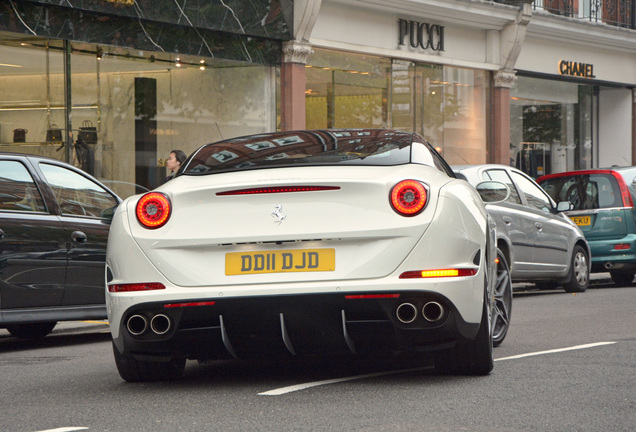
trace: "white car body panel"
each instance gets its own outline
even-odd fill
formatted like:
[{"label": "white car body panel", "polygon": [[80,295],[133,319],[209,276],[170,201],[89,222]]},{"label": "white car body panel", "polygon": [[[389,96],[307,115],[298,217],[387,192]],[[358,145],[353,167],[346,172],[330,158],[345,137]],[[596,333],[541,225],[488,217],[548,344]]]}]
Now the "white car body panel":
[{"label": "white car body panel", "polygon": [[[141,196],[130,197],[117,210],[112,220],[107,255],[107,309],[116,355],[132,355],[157,341],[162,350],[179,329],[171,329],[167,335],[134,335],[125,327],[132,314],[141,315],[176,304],[206,302],[212,316],[221,323],[210,326],[223,334],[223,342],[231,353],[236,354],[227,341],[225,316],[242,314],[241,302],[249,302],[250,308],[262,298],[274,308],[272,319],[278,319],[276,300],[287,301],[295,296],[345,304],[345,296],[393,295],[405,300],[364,300],[353,308],[352,314],[361,312],[358,306],[365,301],[395,309],[396,304],[436,299],[443,304],[444,323],[427,323],[421,316],[413,328],[420,330],[431,327],[440,334],[434,342],[445,348],[453,346],[455,338],[471,341],[484,326],[484,314],[490,310],[494,283],[496,250],[494,225],[478,193],[463,181],[455,179],[440,168],[420,163],[403,163],[389,166],[300,166],[217,173],[210,175],[180,175],[154,191],[169,197],[172,209],[168,223],[156,229],[147,229],[136,218],[136,206]],[[272,273],[226,274],[227,254],[257,252],[313,250],[334,249],[336,267],[331,271],[292,271]],[[419,214],[408,217],[398,214],[391,206],[391,190],[399,181],[413,179],[426,186],[428,202]],[[340,188],[329,190],[243,195],[217,195],[224,192],[263,187],[292,187],[296,185]],[[465,269],[475,274],[452,277],[400,278],[404,273],[439,269]],[[342,314],[341,330],[351,350],[354,345],[347,339],[347,324],[364,327],[367,319],[347,318],[344,305],[341,310],[329,311],[329,323]],[[161,283],[165,289],[110,292],[108,286]],[[290,339],[298,342],[299,334],[287,335],[283,310],[291,311],[287,303],[279,312],[285,344],[293,354]],[[387,325],[396,320],[395,311],[381,322]],[[180,314],[190,313],[191,309],[178,311],[171,319],[178,322]],[[425,331],[403,335],[422,337],[427,338]],[[311,315],[316,311],[303,304]],[[409,327],[398,322],[398,327]]]}]

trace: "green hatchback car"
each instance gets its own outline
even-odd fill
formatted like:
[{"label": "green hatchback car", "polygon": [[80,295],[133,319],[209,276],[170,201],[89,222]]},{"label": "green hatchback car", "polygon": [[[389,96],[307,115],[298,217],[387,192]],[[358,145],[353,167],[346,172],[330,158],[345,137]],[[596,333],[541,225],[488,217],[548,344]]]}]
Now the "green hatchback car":
[{"label": "green hatchback car", "polygon": [[592,272],[609,272],[614,282],[623,285],[632,283],[636,272],[636,209],[634,205],[636,198],[636,167],[614,167],[606,169],[598,169],[575,171],[551,174],[538,178],[537,182],[556,202],[569,201],[572,205],[572,210],[565,212],[580,228],[588,241],[591,251]]}]

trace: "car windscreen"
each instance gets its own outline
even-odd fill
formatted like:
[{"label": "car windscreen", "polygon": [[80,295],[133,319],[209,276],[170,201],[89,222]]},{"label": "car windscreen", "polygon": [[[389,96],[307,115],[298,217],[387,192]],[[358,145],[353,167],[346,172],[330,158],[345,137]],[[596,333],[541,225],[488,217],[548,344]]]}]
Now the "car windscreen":
[{"label": "car windscreen", "polygon": [[567,201],[573,204],[573,210],[580,210],[606,208],[621,207],[623,206],[621,194],[617,181],[611,174],[588,174],[556,177],[543,180],[540,185],[556,202]]},{"label": "car windscreen", "polygon": [[231,139],[203,146],[186,161],[180,174],[195,175],[276,167],[336,165],[360,165],[387,166],[404,164],[411,162],[411,146],[415,135],[406,132],[379,130],[350,130],[346,131],[328,130],[300,131],[265,134]]}]

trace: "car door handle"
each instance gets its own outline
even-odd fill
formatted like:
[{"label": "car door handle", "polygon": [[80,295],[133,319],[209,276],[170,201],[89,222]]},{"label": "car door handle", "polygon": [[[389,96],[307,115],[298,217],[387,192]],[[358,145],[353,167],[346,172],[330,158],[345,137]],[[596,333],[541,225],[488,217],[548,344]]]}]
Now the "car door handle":
[{"label": "car door handle", "polygon": [[537,222],[536,224],[535,222],[535,227],[536,227],[538,231],[542,231],[542,224]]},{"label": "car door handle", "polygon": [[505,224],[507,225],[511,225],[512,222],[512,218],[507,216],[503,216],[502,218]]},{"label": "car door handle", "polygon": [[87,241],[87,237],[86,234],[80,231],[74,231],[71,235],[72,240],[76,243],[80,243],[81,244],[85,243]]}]

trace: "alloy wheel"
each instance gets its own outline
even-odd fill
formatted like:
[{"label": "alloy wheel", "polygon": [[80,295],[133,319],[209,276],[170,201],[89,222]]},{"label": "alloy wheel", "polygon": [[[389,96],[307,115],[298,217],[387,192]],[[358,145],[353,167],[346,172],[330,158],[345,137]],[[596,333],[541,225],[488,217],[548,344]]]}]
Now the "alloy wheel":
[{"label": "alloy wheel", "polygon": [[498,346],[502,343],[507,333],[510,323],[512,304],[512,284],[509,269],[506,260],[501,251],[498,251],[497,258],[497,275],[492,316],[492,325],[493,345]]}]

